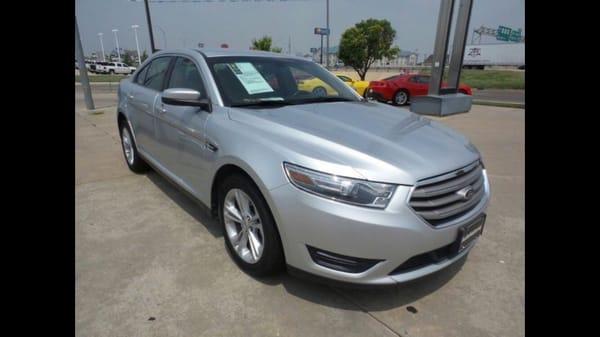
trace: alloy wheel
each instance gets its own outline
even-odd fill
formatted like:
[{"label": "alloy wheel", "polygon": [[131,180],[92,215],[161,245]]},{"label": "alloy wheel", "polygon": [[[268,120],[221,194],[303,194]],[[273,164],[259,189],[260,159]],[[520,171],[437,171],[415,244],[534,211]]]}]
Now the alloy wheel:
[{"label": "alloy wheel", "polygon": [[133,165],[134,161],[134,151],[131,139],[131,136],[129,132],[128,128],[124,127],[122,131],[122,138],[123,148],[127,162],[131,165]]},{"label": "alloy wheel", "polygon": [[252,264],[257,263],[261,258],[264,248],[265,238],[261,219],[257,209],[250,197],[243,190],[234,188],[228,191],[225,197],[223,207],[223,216],[225,227],[227,237],[238,256],[246,262]]}]

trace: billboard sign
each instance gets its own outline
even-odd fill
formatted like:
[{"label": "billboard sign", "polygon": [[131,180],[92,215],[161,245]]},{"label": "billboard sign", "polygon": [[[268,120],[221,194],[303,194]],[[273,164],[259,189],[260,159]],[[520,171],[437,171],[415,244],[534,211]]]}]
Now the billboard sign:
[{"label": "billboard sign", "polygon": [[326,28],[322,28],[316,27],[314,29],[314,34],[319,35],[328,35],[330,34],[330,30]]}]

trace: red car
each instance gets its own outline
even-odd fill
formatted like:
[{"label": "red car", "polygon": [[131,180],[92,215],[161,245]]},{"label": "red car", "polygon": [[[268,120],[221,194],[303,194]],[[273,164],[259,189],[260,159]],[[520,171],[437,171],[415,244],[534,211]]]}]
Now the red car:
[{"label": "red car", "polygon": [[[383,102],[391,101],[395,105],[403,105],[407,103],[411,97],[423,95],[427,95],[428,91],[428,87],[430,79],[430,75],[422,75],[415,74],[411,75],[398,75],[390,77],[377,81],[371,81],[369,87],[367,88],[365,96],[367,96]],[[472,91],[470,87],[461,83],[458,91],[463,94],[472,95]],[[447,83],[443,82],[442,84],[442,88],[447,87]]]}]

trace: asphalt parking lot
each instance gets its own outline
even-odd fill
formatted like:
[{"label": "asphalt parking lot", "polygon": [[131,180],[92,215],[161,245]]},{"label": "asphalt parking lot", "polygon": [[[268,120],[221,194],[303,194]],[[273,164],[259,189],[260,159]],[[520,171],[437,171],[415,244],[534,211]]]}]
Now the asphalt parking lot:
[{"label": "asphalt parking lot", "polygon": [[483,154],[491,185],[492,196],[484,234],[467,258],[440,272],[409,283],[390,288],[366,290],[347,290],[307,282],[284,274],[268,279],[255,279],[240,271],[225,250],[221,230],[205,208],[196,204],[156,173],[137,175],[127,169],[120,147],[114,107],[110,107],[114,94],[96,93],[97,107],[106,106],[93,113],[86,111],[80,91],[76,89],[75,125],[76,129],[76,175],[75,179],[76,209],[75,235],[76,239],[76,336],[423,336],[524,336],[524,110],[474,105],[470,113],[446,117],[440,121],[467,135]]}]

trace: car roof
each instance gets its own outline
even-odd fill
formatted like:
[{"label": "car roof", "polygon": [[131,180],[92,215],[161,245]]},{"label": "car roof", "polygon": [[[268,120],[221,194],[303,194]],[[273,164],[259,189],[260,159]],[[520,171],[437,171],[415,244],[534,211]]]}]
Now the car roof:
[{"label": "car roof", "polygon": [[306,61],[305,58],[295,56],[287,54],[271,52],[250,50],[240,50],[220,48],[213,48],[215,49],[207,48],[191,48],[187,49],[163,49],[154,54],[173,53],[178,53],[189,54],[190,52],[194,52],[202,54],[205,58],[222,57],[232,56],[255,57],[266,57],[277,58],[294,59]]}]

